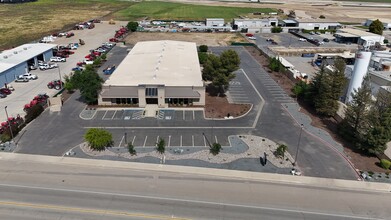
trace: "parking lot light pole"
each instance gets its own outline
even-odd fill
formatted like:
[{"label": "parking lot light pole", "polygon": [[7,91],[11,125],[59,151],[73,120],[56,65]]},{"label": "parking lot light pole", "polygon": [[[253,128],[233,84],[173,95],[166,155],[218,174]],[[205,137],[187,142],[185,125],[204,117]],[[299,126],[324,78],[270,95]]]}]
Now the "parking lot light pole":
[{"label": "parking lot light pole", "polygon": [[298,142],[296,151],[295,158],[293,165],[294,166],[296,166],[297,162],[297,160],[299,152],[300,145],[302,133],[304,126],[302,123],[300,126],[300,130]]},{"label": "parking lot light pole", "polygon": [[12,141],[15,143],[12,129],[11,124],[9,120],[7,109],[7,106],[4,107],[6,115],[9,128],[11,136]]}]

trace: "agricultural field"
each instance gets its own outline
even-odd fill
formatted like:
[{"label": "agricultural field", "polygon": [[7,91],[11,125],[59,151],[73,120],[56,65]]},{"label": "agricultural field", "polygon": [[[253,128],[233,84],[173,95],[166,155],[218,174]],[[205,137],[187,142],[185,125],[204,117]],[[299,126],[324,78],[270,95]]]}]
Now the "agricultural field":
[{"label": "agricultural field", "polygon": [[169,20],[173,19],[178,20],[203,20],[206,18],[223,18],[227,21],[229,21],[240,16],[245,16],[250,15],[256,12],[263,13],[276,12],[276,9],[266,8],[233,7],[198,5],[187,4],[168,2],[148,1],[144,1],[137,4],[135,4],[123,10],[119,11],[114,14],[117,17],[122,20],[135,20],[145,18],[152,19]]},{"label": "agricultural field", "polygon": [[0,34],[0,49],[5,49],[36,40],[47,34],[48,34],[68,28],[72,28],[75,23],[94,18],[98,18],[127,7],[133,4],[129,2],[114,0],[40,0],[36,2],[19,4],[2,4],[0,8]]}]

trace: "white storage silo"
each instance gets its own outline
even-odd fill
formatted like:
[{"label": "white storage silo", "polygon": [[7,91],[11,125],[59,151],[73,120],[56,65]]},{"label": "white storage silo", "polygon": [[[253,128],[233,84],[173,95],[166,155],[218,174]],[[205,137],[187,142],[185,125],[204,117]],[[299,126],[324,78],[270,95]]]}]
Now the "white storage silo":
[{"label": "white storage silo", "polygon": [[361,51],[356,53],[356,57],[352,76],[350,80],[349,85],[346,96],[347,97],[345,101],[347,103],[348,103],[353,100],[352,99],[352,93],[356,90],[361,87],[364,78],[367,74],[372,52]]}]

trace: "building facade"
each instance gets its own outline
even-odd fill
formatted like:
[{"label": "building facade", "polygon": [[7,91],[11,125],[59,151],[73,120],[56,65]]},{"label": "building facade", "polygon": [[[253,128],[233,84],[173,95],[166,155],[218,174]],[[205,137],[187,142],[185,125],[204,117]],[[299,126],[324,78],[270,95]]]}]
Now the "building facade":
[{"label": "building facade", "polygon": [[0,86],[4,85],[4,83],[9,83],[15,80],[16,77],[22,74],[29,72],[29,66],[37,66],[39,61],[49,61],[53,54],[53,48],[58,45],[52,44],[46,44],[38,43],[36,44],[25,44],[15,48],[9,50],[3,51],[0,55]]},{"label": "building facade", "polygon": [[205,88],[199,62],[196,44],[191,42],[171,41],[149,41],[137,43],[106,82],[104,84],[98,100],[100,105],[108,105],[127,104],[140,107],[144,107],[149,104],[156,105],[160,108],[164,108],[171,105],[178,106],[186,105],[203,106],[205,103]]}]

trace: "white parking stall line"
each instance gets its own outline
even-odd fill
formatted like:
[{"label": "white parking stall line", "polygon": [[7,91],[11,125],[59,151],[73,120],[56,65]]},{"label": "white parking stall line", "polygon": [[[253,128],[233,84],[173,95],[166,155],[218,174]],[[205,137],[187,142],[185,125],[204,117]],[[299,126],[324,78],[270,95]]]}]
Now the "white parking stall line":
[{"label": "white parking stall line", "polygon": [[168,142],[168,147],[170,147],[171,137],[171,135],[169,135]]},{"label": "white parking stall line", "polygon": [[183,120],[185,120],[185,110],[183,110]]},{"label": "white parking stall line", "polygon": [[217,136],[213,136],[215,137],[215,143],[219,143],[217,139]]},{"label": "white parking stall line", "polygon": [[205,135],[203,135],[204,142],[204,146],[207,147],[207,145]]},{"label": "white parking stall line", "polygon": [[231,96],[249,96],[246,94],[231,94]]},{"label": "white parking stall line", "polygon": [[143,147],[145,147],[148,135],[147,137],[146,135],[144,142]]},{"label": "white parking stall line", "polygon": [[136,136],[134,136],[132,142],[132,146],[134,144]]},{"label": "white parking stall line", "polygon": [[123,135],[118,146],[118,148],[120,148],[125,137],[125,135]]},{"label": "white parking stall line", "polygon": [[194,148],[194,135],[192,135],[192,145]]},{"label": "white parking stall line", "polygon": [[159,136],[157,136],[156,141],[157,144],[159,141]]},{"label": "white parking stall line", "polygon": [[113,120],[115,115],[117,111],[116,109],[111,119]]},{"label": "white parking stall line", "polygon": [[193,109],[193,120],[195,120],[195,111]]},{"label": "white parking stall line", "polygon": [[180,147],[182,147],[182,134],[180,137]]},{"label": "white parking stall line", "polygon": [[103,121],[108,111],[107,109],[104,115],[103,115],[102,119]]}]

